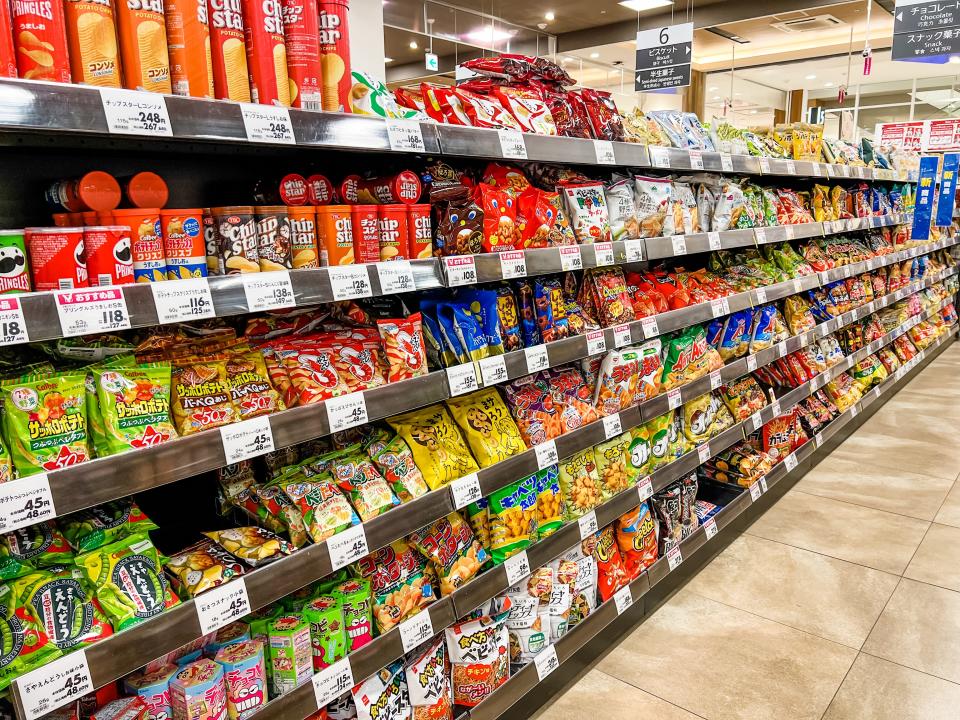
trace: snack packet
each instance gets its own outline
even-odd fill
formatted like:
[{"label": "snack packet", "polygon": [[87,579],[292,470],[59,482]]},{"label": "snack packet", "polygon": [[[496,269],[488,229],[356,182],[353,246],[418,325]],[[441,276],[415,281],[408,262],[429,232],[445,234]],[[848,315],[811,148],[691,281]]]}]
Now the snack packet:
[{"label": "snack packet", "polygon": [[402,438],[396,436],[384,445],[382,449],[373,457],[373,461],[402,504],[428,493],[429,489],[419,469],[414,461],[413,454]]},{"label": "snack packet", "polygon": [[205,591],[221,585],[245,573],[245,566],[223,548],[208,538],[201,541],[173,555],[164,565],[168,573],[173,577],[177,591],[185,597],[193,597]]},{"label": "snack packet", "polygon": [[253,568],[281,558],[294,552],[295,548],[289,543],[268,530],[254,526],[216,530],[202,533],[232,555],[242,560]]},{"label": "snack packet", "polygon": [[474,457],[481,468],[488,467],[509,457],[524,451],[526,448],[517,426],[496,389],[491,387],[470,394],[448,399],[446,403],[464,436]]},{"label": "snack packet", "polygon": [[136,448],[148,447],[167,441],[177,436],[170,418],[170,388],[171,368],[169,363],[152,363],[133,367],[113,367],[99,368],[92,371],[97,397],[97,402],[104,429],[103,448],[105,453],[112,454]]},{"label": "snack packet", "polygon": [[627,454],[629,450],[631,438],[628,432],[622,434],[599,444],[593,448],[597,475],[601,484],[601,491],[603,500],[609,499],[626,489],[637,480],[637,476],[632,476],[628,469]]},{"label": "snack packet", "polygon": [[631,579],[635,579],[658,559],[658,538],[657,534],[658,524],[649,503],[644,501],[636,508],[619,517],[616,524],[616,538],[627,576]]},{"label": "snack packet", "polygon": [[60,519],[60,526],[68,542],[80,554],[138,533],[145,534],[158,528],[139,508],[132,499],[111,502],[76,512]]},{"label": "snack packet", "polygon": [[319,543],[361,521],[355,511],[329,474],[322,474],[308,478],[300,468],[292,468],[290,472],[282,476],[272,483],[278,486],[300,512],[307,531],[314,542]]},{"label": "snack packet", "polygon": [[373,617],[379,633],[384,634],[401,622],[424,609],[437,598],[436,578],[426,559],[408,542],[401,539],[393,542],[358,561],[357,568],[360,576],[370,580],[373,597]]},{"label": "snack packet", "polygon": [[239,417],[231,400],[225,360],[204,362],[175,362],[172,371],[172,390],[171,411],[178,434],[184,436],[205,430],[220,427],[237,421]]},{"label": "snack packet", "polygon": [[487,553],[475,538],[469,526],[458,513],[454,512],[411,534],[409,539],[425,557],[432,562],[440,583],[441,596],[446,596],[473,578],[487,559]]},{"label": "snack packet", "polygon": [[445,629],[444,633],[451,664],[451,681],[454,704],[472,707],[478,705],[495,690],[509,680],[509,638],[505,624],[510,614],[511,604],[509,598],[500,598],[492,601],[483,608],[483,613],[480,617],[451,625]]},{"label": "snack packet", "polygon": [[597,474],[596,463],[591,447],[559,462],[559,478],[566,511],[565,520],[570,521],[578,518],[601,503],[603,496],[603,487]]},{"label": "snack packet", "polygon": [[387,421],[406,443],[411,451],[415,462],[430,489],[435,489],[480,469],[466,445],[458,428],[443,405],[435,405],[393,417]]},{"label": "snack packet", "polygon": [[490,550],[494,563],[499,563],[526,548],[537,540],[538,526],[538,474],[534,474],[491,493],[489,500],[488,514],[490,519]]}]

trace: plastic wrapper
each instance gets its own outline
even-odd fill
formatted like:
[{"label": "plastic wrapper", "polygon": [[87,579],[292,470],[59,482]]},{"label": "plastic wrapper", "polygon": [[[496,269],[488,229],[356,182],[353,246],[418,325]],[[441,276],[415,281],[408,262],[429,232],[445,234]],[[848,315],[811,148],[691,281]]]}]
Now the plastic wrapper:
[{"label": "plastic wrapper", "polygon": [[380,634],[386,633],[402,621],[419,612],[437,599],[439,590],[433,570],[424,556],[404,540],[397,540],[365,557],[356,564],[361,576],[370,580],[373,597],[373,617]]},{"label": "plastic wrapper", "polygon": [[617,541],[613,523],[601,529],[597,534],[597,540],[593,555],[597,563],[598,579],[597,587],[601,602],[609,599],[621,588],[628,584],[631,577],[625,566]]},{"label": "plastic wrapper", "polygon": [[494,562],[499,563],[526,548],[536,540],[538,535],[538,479],[536,473],[491,493],[488,511],[490,521],[490,550]]},{"label": "plastic wrapper", "polygon": [[291,544],[268,530],[254,526],[250,526],[214,531],[209,531],[204,534],[232,555],[242,560],[252,567],[257,567],[293,553],[295,549]]},{"label": "plastic wrapper", "polygon": [[593,447],[597,475],[600,481],[603,500],[610,499],[636,482],[637,476],[630,471],[627,459],[631,439],[629,433],[623,433]]},{"label": "plastic wrapper", "polygon": [[603,487],[597,473],[596,462],[592,449],[589,448],[559,462],[559,478],[566,511],[566,520],[576,519],[597,506],[602,502],[603,494]]},{"label": "plastic wrapper", "polygon": [[444,637],[436,637],[423,652],[414,654],[405,667],[406,679],[412,712],[412,720],[452,720],[453,714],[449,664]]},{"label": "plastic wrapper", "polygon": [[46,521],[14,530],[0,537],[0,580],[8,580],[38,569],[72,563],[73,553],[67,540],[57,527],[53,521]]},{"label": "plastic wrapper", "polygon": [[422,317],[420,313],[415,313],[406,318],[391,320],[377,320],[377,326],[381,342],[384,348],[389,366],[388,380],[390,383],[425,375],[428,371],[426,354],[421,327]]},{"label": "plastic wrapper", "polygon": [[607,242],[611,240],[611,231],[603,184],[586,182],[584,183],[568,183],[561,186],[562,193],[566,201],[566,207],[577,241],[581,243]]},{"label": "plastic wrapper", "polygon": [[295,467],[293,471],[275,481],[299,512],[307,532],[312,540],[317,543],[321,542],[361,521],[347,499],[331,477],[327,474],[310,477]]},{"label": "plastic wrapper", "polygon": [[705,330],[699,326],[693,326],[667,341],[664,351],[662,390],[669,390],[706,375],[722,366],[723,362],[718,352],[707,343]]},{"label": "plastic wrapper", "polygon": [[637,578],[641,572],[650,567],[658,558],[658,523],[648,502],[644,501],[636,508],[619,517],[616,524],[616,539],[627,575],[631,580]]},{"label": "plastic wrapper", "polygon": [[650,500],[659,521],[659,552],[663,556],[697,529],[698,523],[694,508],[697,491],[696,474],[686,476],[670,485],[662,491],[654,494]]},{"label": "plastic wrapper", "polygon": [[487,559],[487,553],[475,538],[469,526],[458,513],[455,512],[411,534],[409,539],[423,555],[432,562],[439,581],[441,595],[446,596],[473,578]]},{"label": "plastic wrapper", "polygon": [[480,467],[487,467],[521,452],[526,448],[517,426],[500,396],[496,388],[487,388],[477,392],[447,400],[447,404]]},{"label": "plastic wrapper", "polygon": [[456,424],[442,405],[436,405],[390,418],[388,422],[412,451],[414,460],[428,486],[435,489],[479,469]]},{"label": "plastic wrapper", "polygon": [[667,213],[672,211],[672,184],[669,179],[640,176],[634,176],[634,195],[636,214],[640,231],[640,237],[659,237],[664,235],[664,229]]},{"label": "plastic wrapper", "polygon": [[596,382],[593,402],[601,415],[610,415],[657,395],[660,390],[662,367],[660,357],[661,344],[659,338],[634,348],[611,351],[603,359]]},{"label": "plastic wrapper", "polygon": [[640,237],[640,226],[634,199],[633,184],[629,178],[621,178],[604,187],[605,199],[608,211],[612,240],[620,240]]},{"label": "plastic wrapper", "polygon": [[684,404],[681,411],[681,426],[684,435],[689,444],[690,449],[707,441],[715,435],[732,426],[735,421],[730,411],[719,397],[713,393],[707,393]]},{"label": "plastic wrapper", "polygon": [[510,614],[511,605],[508,598],[491,601],[480,617],[451,625],[444,632],[451,665],[451,681],[454,704],[473,707],[479,704],[494,691],[509,679],[509,638],[505,624]]},{"label": "plastic wrapper", "polygon": [[354,446],[345,450],[342,456],[335,459],[331,466],[331,471],[337,484],[350,501],[361,521],[367,521],[388,511],[399,504],[399,500],[394,496],[390,486],[366,455],[360,453],[358,447]]},{"label": "plastic wrapper", "polygon": [[146,534],[149,530],[157,530],[157,525],[150,520],[132,500],[119,500],[79,511],[60,519],[59,524],[64,536],[77,553],[82,553],[139,533]]},{"label": "plastic wrapper", "polygon": [[245,572],[244,564],[235,558],[222,547],[207,537],[203,540],[173,555],[165,564],[166,570],[172,577],[179,593],[185,597],[193,597],[205,591],[224,584],[236,577],[242,576]]}]

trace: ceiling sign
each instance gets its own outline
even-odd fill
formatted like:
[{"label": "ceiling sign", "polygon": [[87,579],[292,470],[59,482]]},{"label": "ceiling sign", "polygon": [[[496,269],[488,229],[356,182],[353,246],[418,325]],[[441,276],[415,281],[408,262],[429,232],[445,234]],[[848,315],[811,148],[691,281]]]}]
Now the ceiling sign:
[{"label": "ceiling sign", "polygon": [[960,52],[960,2],[946,0],[896,0],[894,15],[894,32],[892,50],[892,60],[914,60],[929,57],[948,55]]},{"label": "ceiling sign", "polygon": [[635,90],[643,92],[690,85],[692,53],[693,23],[681,24],[641,31],[637,35]]}]

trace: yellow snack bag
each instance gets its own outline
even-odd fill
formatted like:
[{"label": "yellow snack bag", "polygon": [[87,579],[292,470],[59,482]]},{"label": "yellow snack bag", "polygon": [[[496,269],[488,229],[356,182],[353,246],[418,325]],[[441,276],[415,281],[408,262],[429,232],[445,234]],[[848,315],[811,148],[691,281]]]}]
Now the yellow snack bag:
[{"label": "yellow snack bag", "polygon": [[231,400],[225,361],[220,360],[175,363],[172,372],[172,392],[171,413],[178,433],[183,436],[236,422],[239,418]]},{"label": "yellow snack bag", "polygon": [[447,400],[446,403],[464,435],[469,446],[480,467],[487,467],[525,450],[526,446],[514,421],[502,399],[495,388],[487,388],[477,392]]},{"label": "yellow snack bag", "polygon": [[634,479],[630,482],[635,482],[650,472],[650,463],[652,456],[652,451],[649,431],[645,424],[633,428],[629,431],[630,441],[626,457],[628,474]]},{"label": "yellow snack bag", "polygon": [[596,465],[592,447],[559,462],[561,492],[566,506],[566,519],[571,520],[578,518],[601,503],[602,497],[602,487],[596,472]]},{"label": "yellow snack bag", "polygon": [[414,460],[430,489],[436,489],[479,469],[458,428],[443,405],[435,405],[407,413],[388,419],[388,423],[407,444],[413,454]]},{"label": "yellow snack bag", "polygon": [[626,432],[618,436],[597,445],[593,449],[596,465],[596,471],[601,484],[602,498],[606,500],[626,489],[636,481],[638,476],[629,469],[628,458],[632,436]]}]

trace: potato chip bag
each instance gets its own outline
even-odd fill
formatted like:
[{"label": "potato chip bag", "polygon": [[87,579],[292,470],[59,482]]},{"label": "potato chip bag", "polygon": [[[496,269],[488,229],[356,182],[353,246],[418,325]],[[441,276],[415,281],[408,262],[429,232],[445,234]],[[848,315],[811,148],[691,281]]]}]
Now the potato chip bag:
[{"label": "potato chip bag", "polygon": [[607,500],[626,489],[638,479],[635,475],[631,475],[628,469],[627,455],[631,440],[630,434],[625,432],[618,436],[597,445],[593,448],[597,474],[601,484],[601,495],[603,500]]},{"label": "potato chip bag", "polygon": [[111,367],[97,368],[92,371],[94,381],[99,412],[102,417],[104,436],[103,441],[105,454],[113,454],[160,444],[177,436],[170,417],[171,367],[169,363],[151,363],[132,367]]},{"label": "potato chip bag", "polygon": [[636,579],[641,572],[651,566],[658,558],[657,522],[648,503],[644,501],[636,508],[624,514],[617,520],[616,527],[617,545],[622,556],[625,569],[630,579]]},{"label": "potato chip bag", "polygon": [[220,427],[237,421],[239,417],[231,400],[225,360],[213,361],[175,362],[172,371],[172,394],[171,411],[177,431],[182,437],[205,430]]},{"label": "potato chip bag", "polygon": [[689,449],[702,444],[715,435],[730,427],[734,424],[733,416],[718,396],[711,392],[700,396],[682,405],[681,425],[684,436],[689,443]]},{"label": "potato chip bag", "polygon": [[[99,457],[109,454],[107,443],[106,430],[97,395],[97,381],[94,373],[97,369],[112,367],[129,367],[137,364],[134,355],[121,355],[108,358],[101,363],[88,367],[85,379],[85,390],[87,421],[87,429],[95,454]],[[168,380],[168,401],[169,399],[169,378]]]},{"label": "potato chip bag", "polygon": [[524,451],[526,447],[515,423],[496,388],[487,388],[470,394],[448,399],[446,404],[461,430],[478,465],[484,468]]},{"label": "potato chip bag", "polygon": [[551,535],[562,527],[565,511],[562,491],[559,478],[559,468],[555,465],[551,465],[537,472],[537,516],[538,520],[537,535],[538,539],[543,539]]},{"label": "potato chip bag", "polygon": [[554,403],[561,407],[561,434],[571,431],[598,419],[598,415],[592,401],[592,392],[585,382],[579,370],[573,366],[561,369],[552,369],[548,371],[550,393]]},{"label": "potato chip bag", "polygon": [[202,533],[230,553],[254,568],[293,553],[295,549],[291,544],[268,530],[255,526],[249,526]]},{"label": "potato chip bag", "polygon": [[360,576],[370,580],[373,597],[373,617],[380,634],[387,632],[404,620],[419,612],[437,599],[439,590],[433,570],[423,556],[406,540],[399,539],[357,561],[356,567]]},{"label": "potato chip bag", "polygon": [[16,478],[16,474],[10,453],[5,440],[0,435],[0,484],[11,481]]},{"label": "potato chip bag", "polygon": [[488,512],[490,520],[490,550],[494,563],[498,563],[528,547],[537,540],[538,524],[538,485],[537,474],[533,474],[490,494]]},{"label": "potato chip bag", "polygon": [[387,483],[370,460],[360,450],[359,446],[354,446],[332,464],[331,472],[340,489],[345,493],[362,521],[366,521],[381,514],[400,504]]},{"label": "potato chip bag", "polygon": [[562,407],[555,403],[550,390],[549,378],[543,371],[511,381],[504,389],[506,398],[520,433],[529,448],[563,434]]},{"label": "potato chip bag", "polygon": [[15,678],[25,673],[60,657],[62,653],[55,643],[51,642],[44,628],[30,606],[17,603],[15,590],[11,583],[0,584],[0,626],[3,634],[4,652],[0,659],[0,689],[6,689]]},{"label": "potato chip bag", "polygon": [[596,470],[596,463],[591,447],[559,462],[559,477],[565,508],[565,519],[569,521],[578,518],[601,503],[603,494],[603,489]]},{"label": "potato chip bag", "polygon": [[398,498],[402,502],[408,502],[427,493],[429,489],[419,469],[414,461],[413,454],[402,438],[395,436],[383,445],[382,449],[373,457],[373,461]]},{"label": "potato chip bag", "polygon": [[72,563],[73,553],[66,539],[57,528],[52,520],[17,529],[0,536],[0,579],[7,580],[26,574],[33,570],[66,563]]},{"label": "potato chip bag", "polygon": [[0,387],[0,395],[3,405],[3,433],[10,445],[11,457],[19,477],[55,470],[83,462],[91,458],[86,418],[85,374],[65,374],[46,378],[4,382]]},{"label": "potato chip bag", "polygon": [[405,667],[406,678],[412,712],[412,720],[453,720],[452,696],[450,682],[450,671],[444,637],[437,637],[424,652],[414,656]]},{"label": "potato chip bag", "polygon": [[662,369],[660,357],[661,342],[657,339],[637,347],[609,352],[602,360],[595,388],[593,402],[601,415],[610,415],[637,404],[659,393]]},{"label": "potato chip bag", "polygon": [[750,375],[745,375],[719,388],[720,397],[732,415],[735,421],[740,422],[749,419],[753,414],[766,406],[767,402],[766,396],[754,378]]},{"label": "potato chip bag", "polygon": [[221,585],[245,573],[244,565],[218,544],[209,538],[205,538],[197,543],[175,554],[163,564],[165,569],[174,580],[174,585],[180,596],[192,598],[205,591]]},{"label": "potato chip bag", "polygon": [[307,531],[314,542],[319,543],[361,521],[347,499],[328,473],[308,478],[301,468],[293,468],[291,472],[270,483],[278,485],[301,513]]},{"label": "potato chip bag", "polygon": [[239,420],[243,420],[270,414],[287,408],[272,384],[262,355],[258,352],[251,351],[243,353],[230,354],[226,362],[226,380],[232,402]]},{"label": "potato chip bag", "polygon": [[664,355],[662,381],[662,390],[669,390],[697,379],[723,366],[723,361],[717,351],[708,344],[704,328],[700,326],[692,326],[668,341],[664,349]]},{"label": "potato chip bag", "polygon": [[649,473],[649,464],[652,457],[652,449],[648,430],[645,425],[632,427],[629,431],[630,441],[626,455],[627,469],[628,475],[633,478],[635,482]]},{"label": "potato chip bag", "polygon": [[479,569],[488,559],[487,553],[475,538],[468,525],[458,513],[454,512],[439,520],[412,533],[409,538],[419,552],[432,562],[440,583],[441,596],[446,596],[473,578]]},{"label": "potato chip bag", "polygon": [[476,462],[468,449],[458,428],[443,405],[435,405],[393,417],[387,421],[410,448],[415,462],[430,489],[436,489],[479,469]]},{"label": "potato chip bag", "polygon": [[111,502],[85,509],[61,518],[59,523],[65,537],[76,552],[83,553],[132,535],[138,533],[145,534],[158,528],[139,508],[132,499]]},{"label": "potato chip bag", "polygon": [[673,460],[670,454],[671,438],[675,411],[671,411],[657,417],[644,424],[650,449],[650,459],[647,469],[648,474]]},{"label": "potato chip bag", "polygon": [[77,557],[74,563],[85,572],[85,580],[92,585],[97,599],[116,630],[121,630],[154,616],[180,603],[178,597],[171,591],[162,572],[159,554],[145,533],[137,533]]},{"label": "potato chip bag", "polygon": [[597,542],[593,554],[597,564],[598,576],[598,583],[597,588],[602,602],[612,597],[617,591],[629,583],[630,577],[624,565],[614,532],[614,525],[610,524],[600,530],[597,534]]}]

